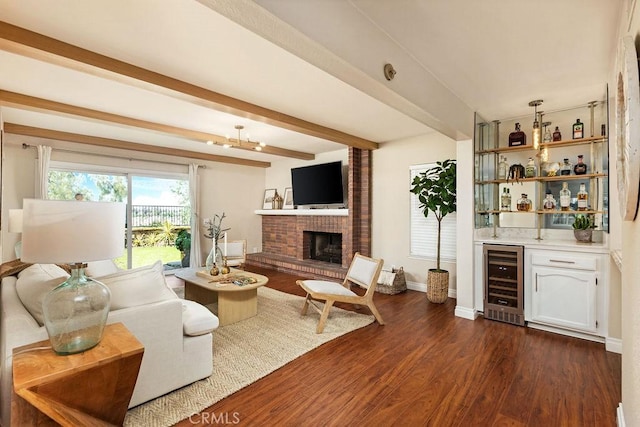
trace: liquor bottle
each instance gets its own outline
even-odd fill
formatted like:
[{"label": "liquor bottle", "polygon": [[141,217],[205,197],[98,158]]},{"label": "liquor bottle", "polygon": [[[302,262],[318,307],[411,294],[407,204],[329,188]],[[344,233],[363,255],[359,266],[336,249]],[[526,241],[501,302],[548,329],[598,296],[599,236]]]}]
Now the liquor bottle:
[{"label": "liquor bottle", "polygon": [[501,196],[501,210],[504,211],[510,211],[510,195],[507,188],[503,188],[503,192]]},{"label": "liquor bottle", "polygon": [[517,210],[520,211],[529,211],[531,208],[532,204],[530,199],[528,199],[528,195],[524,193],[522,193],[520,199],[518,199],[517,204]]},{"label": "liquor bottle", "polygon": [[588,194],[586,190],[585,185],[584,183],[580,183],[580,188],[577,194],[577,210],[582,211],[588,210]]},{"label": "liquor bottle", "polygon": [[522,130],[521,132],[520,123],[515,123],[515,130],[509,134],[508,140],[508,144],[510,147],[515,146],[519,146],[526,145],[526,135]]},{"label": "liquor bottle", "polygon": [[562,136],[558,126],[556,126],[552,137],[553,141],[560,141],[562,140]]},{"label": "liquor bottle", "polygon": [[525,177],[528,178],[532,178],[536,176],[536,166],[534,161],[532,157],[529,157],[527,164],[525,168]]},{"label": "liquor bottle", "polygon": [[564,158],[564,161],[560,168],[560,175],[570,175],[571,173],[572,167],[571,169],[571,164],[568,159],[569,158]]},{"label": "liquor bottle", "polygon": [[546,210],[554,210],[556,207],[556,201],[552,194],[550,190],[549,189],[546,193],[544,202],[543,203],[543,208]]},{"label": "liquor bottle", "polygon": [[498,179],[506,179],[509,166],[507,162],[506,156],[500,156],[500,161],[498,165]]},{"label": "liquor bottle", "polygon": [[553,140],[551,131],[549,130],[548,126],[545,126],[545,131],[543,137],[543,142],[547,143],[552,141]]},{"label": "liquor bottle", "polygon": [[584,124],[580,122],[580,119],[577,119],[576,123],[573,124],[573,139],[580,139],[584,137],[583,128],[584,130]]},{"label": "liquor bottle", "polygon": [[576,164],[573,169],[575,174],[578,175],[582,175],[587,173],[587,169],[588,169],[587,165],[583,162],[583,155],[578,155],[578,160]]},{"label": "liquor bottle", "polygon": [[560,207],[562,211],[566,211],[570,210],[571,196],[571,192],[568,188],[568,184],[567,182],[563,182],[562,184],[562,188],[559,193],[560,205]]}]

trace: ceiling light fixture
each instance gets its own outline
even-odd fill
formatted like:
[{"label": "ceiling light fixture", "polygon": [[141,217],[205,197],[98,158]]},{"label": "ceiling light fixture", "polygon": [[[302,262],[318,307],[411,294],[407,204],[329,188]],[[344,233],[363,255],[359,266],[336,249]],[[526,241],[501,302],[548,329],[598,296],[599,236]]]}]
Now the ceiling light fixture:
[{"label": "ceiling light fixture", "polygon": [[[250,139],[249,134],[247,134],[246,144],[254,150],[257,151],[262,151],[263,147],[267,146],[264,142],[252,142]],[[241,130],[244,129],[244,125],[236,125],[235,128],[238,132],[238,147],[242,148]]]},{"label": "ceiling light fixture", "polygon": [[538,149],[540,145],[541,135],[540,123],[538,117],[537,107],[542,104],[543,100],[536,100],[529,102],[528,106],[534,107],[534,118],[532,136],[533,149]]}]

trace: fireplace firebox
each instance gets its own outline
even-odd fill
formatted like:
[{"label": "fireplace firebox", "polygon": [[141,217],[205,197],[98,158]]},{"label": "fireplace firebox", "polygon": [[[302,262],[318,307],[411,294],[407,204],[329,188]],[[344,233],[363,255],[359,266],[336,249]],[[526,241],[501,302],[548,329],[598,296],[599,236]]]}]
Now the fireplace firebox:
[{"label": "fireplace firebox", "polygon": [[304,232],[309,233],[310,237],[309,254],[310,259],[332,263],[341,264],[342,262],[342,233],[314,232]]}]

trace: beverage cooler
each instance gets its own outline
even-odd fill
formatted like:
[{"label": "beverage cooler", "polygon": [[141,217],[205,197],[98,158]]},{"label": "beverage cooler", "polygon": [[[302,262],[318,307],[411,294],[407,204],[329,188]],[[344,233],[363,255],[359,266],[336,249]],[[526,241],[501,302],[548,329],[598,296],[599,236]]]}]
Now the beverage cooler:
[{"label": "beverage cooler", "polygon": [[524,291],[523,287],[524,275],[524,246],[507,245],[483,244],[484,269],[483,273],[484,281],[484,318],[524,326]]}]

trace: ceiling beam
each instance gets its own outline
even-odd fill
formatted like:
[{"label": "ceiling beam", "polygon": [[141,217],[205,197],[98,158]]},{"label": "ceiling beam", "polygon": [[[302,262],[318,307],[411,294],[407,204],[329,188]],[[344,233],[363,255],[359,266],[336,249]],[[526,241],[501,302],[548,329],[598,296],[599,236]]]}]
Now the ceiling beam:
[{"label": "ceiling beam", "polygon": [[[234,148],[250,151],[255,151],[253,147],[258,143],[240,141],[213,134],[137,119],[62,103],[8,91],[0,90],[0,105],[37,111],[55,112],[64,115],[77,116],[110,123],[149,130],[156,132],[177,136],[205,143],[207,141],[211,140],[220,145],[229,143]],[[262,148],[262,153],[305,160],[311,160],[315,158],[314,154],[279,148],[268,145]]]},{"label": "ceiling beam", "polygon": [[0,20],[0,49],[96,75],[137,86],[169,96],[249,119],[259,121],[286,129],[353,147],[370,150],[378,149],[378,143],[310,122],[225,95],[121,61],[49,37],[5,22]]},{"label": "ceiling beam", "polygon": [[71,142],[108,148],[119,149],[179,157],[247,166],[266,168],[271,166],[270,162],[265,162],[196,152],[187,150],[164,147],[99,137],[40,128],[10,123],[4,123],[4,131],[12,134],[50,139]]}]

